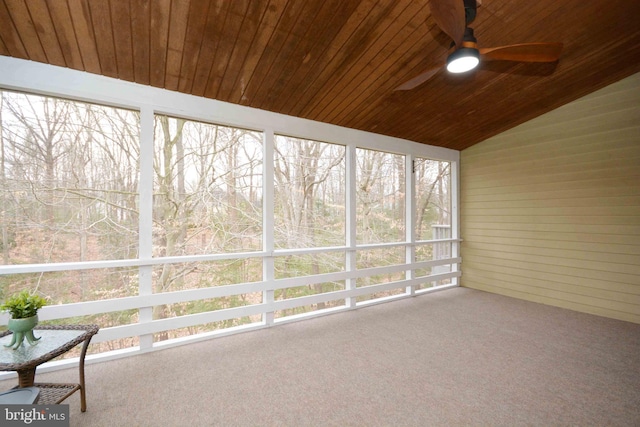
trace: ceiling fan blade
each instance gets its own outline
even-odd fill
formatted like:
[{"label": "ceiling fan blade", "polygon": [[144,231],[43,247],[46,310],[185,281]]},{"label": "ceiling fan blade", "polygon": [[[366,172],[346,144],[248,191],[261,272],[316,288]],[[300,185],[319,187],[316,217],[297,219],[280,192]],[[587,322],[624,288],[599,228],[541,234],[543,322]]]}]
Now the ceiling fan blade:
[{"label": "ceiling fan blade", "polygon": [[434,76],[441,68],[442,70],[442,65],[439,65],[424,72],[408,81],[404,83],[400,86],[394,89],[394,91],[399,91],[410,90],[415,88],[419,86]]},{"label": "ceiling fan blade", "polygon": [[490,48],[483,48],[479,49],[482,59],[493,60],[501,60],[527,62],[554,62],[558,60],[563,47],[563,43],[526,43]]},{"label": "ceiling fan blade", "polygon": [[451,37],[457,47],[460,47],[462,42],[466,25],[465,20],[465,12],[463,0],[430,0],[430,5],[431,15],[441,30]]}]

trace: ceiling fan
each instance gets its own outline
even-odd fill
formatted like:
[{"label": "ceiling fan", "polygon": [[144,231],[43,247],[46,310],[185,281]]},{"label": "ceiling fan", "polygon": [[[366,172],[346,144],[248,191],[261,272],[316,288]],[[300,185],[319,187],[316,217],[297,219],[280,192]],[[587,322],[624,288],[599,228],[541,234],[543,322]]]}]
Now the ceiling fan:
[{"label": "ceiling fan", "polygon": [[438,64],[399,86],[394,90],[410,90],[419,86],[431,78],[444,66],[450,73],[461,73],[469,71],[477,67],[481,60],[499,60],[525,62],[554,62],[558,60],[563,47],[563,43],[528,43],[486,48],[479,48],[472,28],[467,26],[475,19],[477,8],[476,0],[430,0],[431,15],[440,29],[452,39],[452,47],[456,48],[450,53],[445,63]]}]

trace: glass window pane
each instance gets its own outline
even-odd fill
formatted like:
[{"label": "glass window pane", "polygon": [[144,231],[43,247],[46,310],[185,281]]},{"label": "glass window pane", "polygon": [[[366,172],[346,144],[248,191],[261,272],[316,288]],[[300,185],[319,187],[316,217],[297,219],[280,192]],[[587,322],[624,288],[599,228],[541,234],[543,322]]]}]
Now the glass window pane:
[{"label": "glass window pane", "polygon": [[[274,313],[275,319],[280,319],[285,318],[290,316],[301,315],[312,312],[345,306],[345,299],[338,299],[325,302],[318,303],[280,310],[276,310]],[[327,286],[332,286],[332,284],[327,284]]]},{"label": "glass window pane", "polygon": [[[262,264],[259,258],[245,258],[220,261],[164,264],[153,269],[153,279],[154,293],[160,293],[191,289],[215,287],[259,281],[262,274]],[[263,303],[263,292],[239,293],[221,297],[172,303],[153,307],[153,319],[163,319]],[[195,325],[191,327],[160,332],[154,335],[156,342],[179,337],[187,335],[201,333],[217,329],[231,327],[259,321],[261,316],[257,315],[252,317],[234,318],[208,324]]]},{"label": "glass window pane", "polygon": [[101,268],[81,270],[72,270],[56,272],[32,273],[5,275],[0,275],[0,300],[23,290],[37,293],[49,299],[48,305],[64,304],[75,302],[85,302],[119,298],[139,295],[138,267],[124,267],[122,268]]},{"label": "glass window pane", "polygon": [[153,216],[154,226],[154,256],[167,256],[254,251],[262,249],[262,133],[165,116],[156,116],[155,123],[154,196]]},{"label": "glass window pane", "polygon": [[[359,250],[357,254],[357,265],[358,269],[364,269],[405,264],[405,251],[404,247],[394,247],[392,248],[380,248],[363,250]],[[359,278],[356,281],[356,287],[364,287],[400,281],[405,278],[405,271],[380,273]],[[385,290],[365,295],[357,296],[356,302],[364,302],[406,293],[405,287],[402,285],[394,289]]]},{"label": "glass window pane", "polygon": [[357,179],[356,195],[357,199],[357,244],[396,242],[406,240],[405,227],[405,156],[363,149],[357,149],[356,153],[357,163],[356,175]]},{"label": "glass window pane", "polygon": [[345,146],[277,135],[275,139],[274,165],[275,183],[275,227],[274,232],[276,248],[295,248],[341,246],[345,244]]},{"label": "glass window pane", "polygon": [[421,240],[444,239],[451,238],[450,230],[451,220],[451,200],[450,181],[451,175],[450,163],[427,159],[417,158],[414,164],[415,175],[416,213],[416,239]]},{"label": "glass window pane", "polygon": [[275,275],[276,279],[306,276],[345,271],[345,252],[329,252],[299,255],[277,256],[274,261]]},{"label": "glass window pane", "polygon": [[20,264],[136,258],[138,245],[139,129],[139,114],[132,111],[56,98],[9,92],[0,92],[0,218],[0,248],[2,252],[1,264]]},{"label": "glass window pane", "polygon": [[[153,339],[154,343],[174,339],[216,331],[254,324],[261,321],[261,315],[254,315],[228,319],[216,322],[205,323],[183,328],[172,329],[153,334]],[[209,301],[203,301],[201,306],[206,309],[210,307],[215,307],[215,302],[212,306],[208,305],[212,300]]]},{"label": "glass window pane", "polygon": [[188,289],[197,289],[262,281],[262,258],[240,258],[227,260],[183,263],[167,263],[153,267],[153,283],[154,293],[170,292]]}]

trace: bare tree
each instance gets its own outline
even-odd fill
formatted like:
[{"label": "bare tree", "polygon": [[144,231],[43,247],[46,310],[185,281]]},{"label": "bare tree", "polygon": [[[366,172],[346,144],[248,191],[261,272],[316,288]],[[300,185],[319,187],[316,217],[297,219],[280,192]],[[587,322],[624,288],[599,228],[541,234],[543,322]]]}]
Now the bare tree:
[{"label": "bare tree", "polygon": [[438,224],[448,224],[449,218],[449,195],[448,186],[450,171],[450,164],[446,162],[435,161],[426,159],[417,159],[415,163],[414,168],[416,175],[416,231],[419,236],[423,236],[431,231],[426,229],[433,223]]},{"label": "bare tree", "polygon": [[[65,127],[70,121],[70,103],[61,99],[27,96],[23,96],[19,102],[10,101],[6,103],[8,109],[21,125],[26,133],[22,135],[14,134],[13,139],[16,150],[22,154],[22,158],[30,174],[24,177],[28,180],[35,197],[46,207],[46,222],[39,219],[38,223],[45,223],[49,226],[54,226],[55,220],[55,201],[54,190],[56,186],[56,176],[55,171],[56,163],[70,148],[64,141]],[[44,166],[44,176],[40,176],[39,165]]]}]

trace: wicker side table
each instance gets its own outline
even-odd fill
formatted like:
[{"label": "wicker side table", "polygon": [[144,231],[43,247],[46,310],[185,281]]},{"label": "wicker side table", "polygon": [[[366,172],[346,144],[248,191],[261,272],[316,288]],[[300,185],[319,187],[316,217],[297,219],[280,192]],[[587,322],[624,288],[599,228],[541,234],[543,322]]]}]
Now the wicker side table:
[{"label": "wicker side table", "polygon": [[[28,387],[35,386],[41,389],[38,404],[58,404],[77,391],[80,391],[81,399],[81,411],[86,412],[86,392],[84,370],[84,365],[87,349],[91,339],[99,330],[98,325],[58,325],[50,326],[45,325],[36,327],[34,331],[41,339],[34,345],[25,344],[16,350],[3,346],[10,342],[10,331],[0,334],[0,371],[16,371],[19,379],[18,387]],[[82,342],[83,344],[79,360],[79,383],[35,383],[35,373],[38,366],[55,358],[71,350]]]}]

